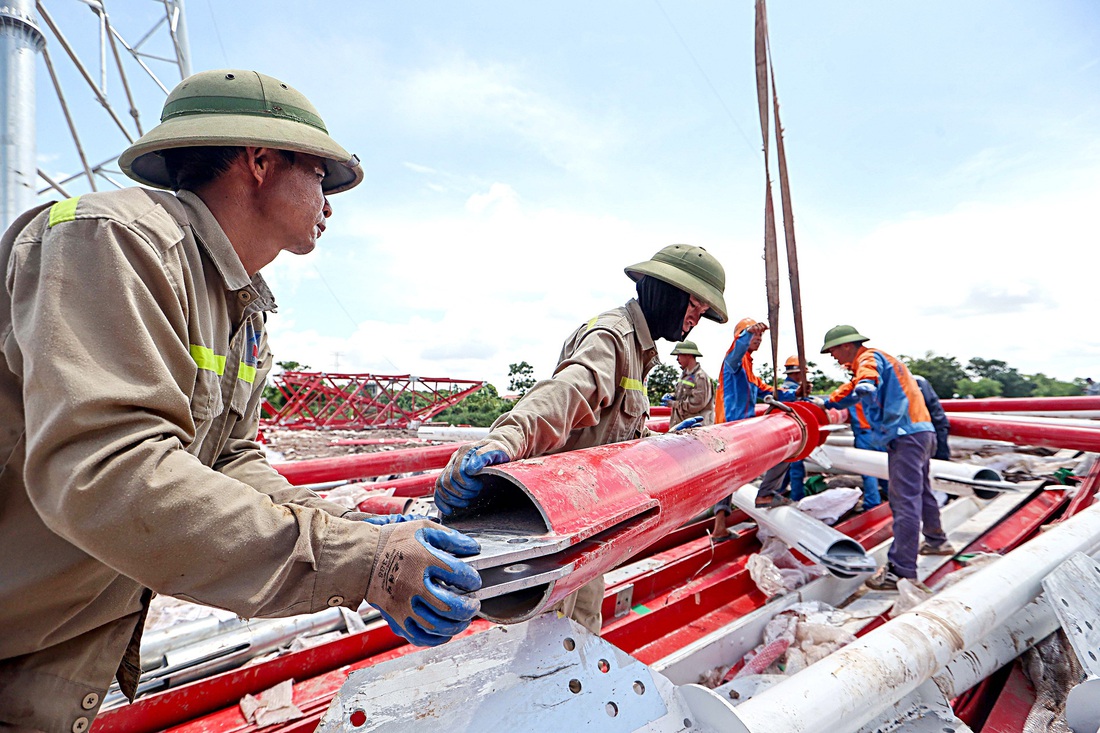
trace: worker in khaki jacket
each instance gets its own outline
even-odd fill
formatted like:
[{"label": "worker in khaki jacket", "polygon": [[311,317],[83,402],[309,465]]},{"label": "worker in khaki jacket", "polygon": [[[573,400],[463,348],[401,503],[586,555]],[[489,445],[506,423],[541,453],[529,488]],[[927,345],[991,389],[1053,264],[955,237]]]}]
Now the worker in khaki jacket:
[{"label": "worker in khaki jacket", "polygon": [[662,404],[671,405],[670,425],[676,425],[689,418],[697,416],[702,417],[701,425],[710,425],[714,423],[714,387],[709,377],[698,362],[702,355],[694,341],[684,341],[677,344],[670,354],[676,356],[682,371],[673,394],[662,398]]},{"label": "worker in khaki jacket", "polygon": [[[728,319],[724,299],[725,273],[719,262],[701,247],[678,244],[664,247],[649,260],[625,269],[626,274],[637,283],[637,298],[588,320],[566,340],[552,378],[540,381],[493,424],[487,438],[454,455],[437,482],[434,501],[444,516],[452,516],[468,507],[483,489],[483,479],[476,474],[489,465],[641,438],[649,434],[645,426],[649,406],[644,381],[657,360],[656,338],[680,342],[703,317],[723,323]],[[557,610],[599,635],[604,584],[601,576],[562,601]],[[699,423],[693,418],[671,428],[677,430]]]},{"label": "worker in khaki jacket", "polygon": [[455,557],[479,551],[474,540],[433,523],[396,516],[368,519],[291,485],[267,463],[256,440],[261,390],[272,365],[264,321],[276,304],[258,271],[284,250],[303,255],[313,249],[332,212],[327,196],[356,186],[364,177],[357,158],[332,141],[310,101],[286,84],[252,71],[201,72],[181,82],[166,99],[161,123],[121,155],[120,166],[132,179],[170,192],[134,188],[88,195],[37,208],[19,217],[0,242],[6,287],[0,309],[0,729],[82,733],[90,726],[113,677],[132,701],[140,672],[139,640],[153,592],[227,609],[243,617],[296,615],[341,606],[355,609],[364,598],[379,608],[396,633],[420,644],[440,644],[467,626],[479,604],[441,584],[469,592],[481,586],[477,573]]}]

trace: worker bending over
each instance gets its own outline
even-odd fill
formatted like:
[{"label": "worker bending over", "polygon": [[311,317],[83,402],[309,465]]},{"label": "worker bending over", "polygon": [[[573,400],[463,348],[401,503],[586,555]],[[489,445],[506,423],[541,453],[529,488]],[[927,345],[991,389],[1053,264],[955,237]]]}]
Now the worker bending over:
[{"label": "worker bending over", "polygon": [[702,418],[700,425],[714,425],[714,388],[712,382],[697,360],[703,356],[693,341],[682,341],[675,346],[671,353],[676,357],[682,371],[673,394],[662,397],[662,404],[671,404],[670,425],[676,425],[689,418],[698,416]]},{"label": "worker bending over", "polygon": [[303,95],[276,79],[248,70],[202,71],[182,81],[167,97],[160,123],[124,152],[118,162],[128,176],[159,191],[136,188],[87,195],[36,208],[19,217],[0,240],[6,287],[0,302],[0,457],[0,729],[84,732],[95,717],[113,677],[132,701],[141,672],[139,642],[153,592],[230,610],[242,617],[290,616],[369,602],[378,607],[395,632],[418,644],[441,644],[468,626],[479,605],[460,593],[480,588],[479,574],[454,556],[478,553],[476,541],[431,522],[390,515],[373,521],[290,484],[268,464],[256,439],[262,390],[272,363],[264,321],[276,305],[259,271],[284,250],[301,255],[313,250],[332,212],[327,196],[352,188],[364,178],[358,159],[331,139],[317,111]]},{"label": "worker bending over", "polygon": [[[445,517],[468,508],[485,486],[479,474],[488,465],[646,437],[648,402],[644,380],[658,360],[655,340],[681,341],[703,317],[722,323],[728,321],[724,299],[725,273],[719,262],[701,247],[679,244],[664,247],[649,260],[625,269],[626,274],[637,283],[637,298],[590,319],[566,339],[552,378],[540,381],[492,425],[488,437],[452,457],[436,482],[435,503]],[[562,601],[556,609],[599,635],[604,586],[602,575]],[[699,423],[699,417],[671,427],[673,431]]]},{"label": "worker bending over", "polygon": [[[929,414],[916,382],[905,365],[882,350],[862,346],[868,339],[850,325],[838,325],[827,332],[821,352],[829,354],[853,374],[852,380],[836,389],[823,405],[828,408],[846,408],[861,403],[869,425],[872,445],[886,450],[888,456],[889,498],[893,520],[893,541],[888,554],[888,562],[865,582],[870,588],[881,590],[894,590],[902,577],[916,581],[918,551],[934,550],[938,554],[951,548],[942,529],[939,508],[931,492],[929,462],[935,449],[935,437]],[[926,539],[925,548],[918,547],[922,530]]]}]

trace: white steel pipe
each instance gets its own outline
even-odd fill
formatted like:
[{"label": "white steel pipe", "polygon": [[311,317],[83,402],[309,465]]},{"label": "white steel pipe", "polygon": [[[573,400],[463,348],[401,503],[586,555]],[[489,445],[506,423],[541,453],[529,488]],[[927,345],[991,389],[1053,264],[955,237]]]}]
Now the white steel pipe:
[{"label": "white steel pipe", "polygon": [[739,725],[732,728],[735,733],[839,733],[856,731],[938,673],[962,651],[974,648],[991,632],[1009,621],[1042,592],[1041,580],[1076,551],[1094,555],[1100,547],[1100,505],[1080,513],[911,610],[736,708]]},{"label": "white steel pipe", "polygon": [[876,563],[859,543],[835,529],[792,506],[785,506],[769,509],[759,509],[754,506],[758,490],[754,485],[745,485],[732,495],[732,502],[760,525],[765,526],[791,547],[798,550],[820,564],[836,577],[851,578],[858,574],[875,572]]},{"label": "white steel pipe", "polygon": [[[888,480],[888,455],[883,452],[826,444],[817,449],[832,465],[826,466],[807,458],[808,467],[819,471],[870,476]],[[930,469],[931,477],[945,480],[958,479],[968,481],[1004,482],[1000,473],[988,467],[965,463],[932,459]],[[967,495],[974,493],[981,498],[991,498],[999,493],[995,490],[985,489],[979,487],[958,492]]]},{"label": "white steel pipe", "polygon": [[487,437],[490,429],[486,427],[420,427],[417,431],[417,438],[422,440],[446,442],[473,442]]}]

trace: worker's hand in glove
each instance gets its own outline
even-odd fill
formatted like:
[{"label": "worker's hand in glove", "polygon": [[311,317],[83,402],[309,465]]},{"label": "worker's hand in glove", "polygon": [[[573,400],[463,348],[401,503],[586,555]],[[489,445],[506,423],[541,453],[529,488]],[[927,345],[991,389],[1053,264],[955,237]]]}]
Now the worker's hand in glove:
[{"label": "worker's hand in glove", "polygon": [[676,398],[671,394],[667,393],[661,397],[660,402],[662,406],[667,406],[671,402],[676,401]]},{"label": "worker's hand in glove", "polygon": [[808,402],[824,409],[826,403],[825,399],[821,397],[812,395],[809,395],[802,399]]},{"label": "worker's hand in glove", "polygon": [[703,416],[696,416],[687,419],[670,428],[669,432],[673,433],[692,428],[700,424],[703,420]]},{"label": "worker's hand in glove", "polygon": [[450,516],[454,510],[467,507],[484,488],[484,480],[476,475],[488,466],[507,462],[511,460],[503,443],[486,439],[476,443],[465,450],[455,452],[437,480],[434,499],[437,507],[443,516]]},{"label": "worker's hand in glove", "polygon": [[388,515],[378,515],[367,518],[361,521],[379,526],[391,524],[400,523],[418,520],[429,520],[428,516],[409,514],[390,514]]},{"label": "worker's hand in glove", "polygon": [[877,391],[876,385],[865,381],[861,381],[855,386],[854,391],[861,399],[870,395],[874,395]]},{"label": "worker's hand in glove", "polygon": [[480,608],[479,600],[460,594],[477,590],[482,586],[478,572],[456,557],[476,554],[481,550],[476,540],[427,520],[398,521],[381,526],[378,544],[368,582],[365,599],[378,610],[394,632],[414,644],[422,646],[434,646],[444,643],[465,629]]}]

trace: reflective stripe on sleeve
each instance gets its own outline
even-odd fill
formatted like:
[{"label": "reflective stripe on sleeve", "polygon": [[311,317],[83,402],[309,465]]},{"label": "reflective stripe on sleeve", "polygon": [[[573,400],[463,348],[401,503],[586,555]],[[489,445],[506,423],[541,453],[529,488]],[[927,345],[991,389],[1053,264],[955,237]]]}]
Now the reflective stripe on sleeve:
[{"label": "reflective stripe on sleeve", "polygon": [[598,319],[598,316],[590,319],[587,323],[586,330],[589,330],[594,326]]},{"label": "reflective stripe on sleeve", "polygon": [[688,386],[693,387],[695,386],[695,382],[688,380],[684,379],[680,379],[680,383]]},{"label": "reflective stripe on sleeve", "polygon": [[224,373],[226,358],[225,356],[217,355],[210,348],[199,345],[190,344],[190,354],[198,368],[212,371],[219,375]]},{"label": "reflective stripe on sleeve", "polygon": [[48,221],[48,227],[52,227],[57,224],[75,220],[75,211],[79,202],[80,196],[64,200],[53,205],[50,209]]},{"label": "reflective stripe on sleeve", "polygon": [[619,385],[625,389],[629,390],[644,391],[644,384],[639,380],[623,376],[620,380]]},{"label": "reflective stripe on sleeve", "polygon": [[248,365],[243,362],[241,362],[239,367],[238,378],[243,381],[250,384],[254,382],[256,375],[256,367]]}]

